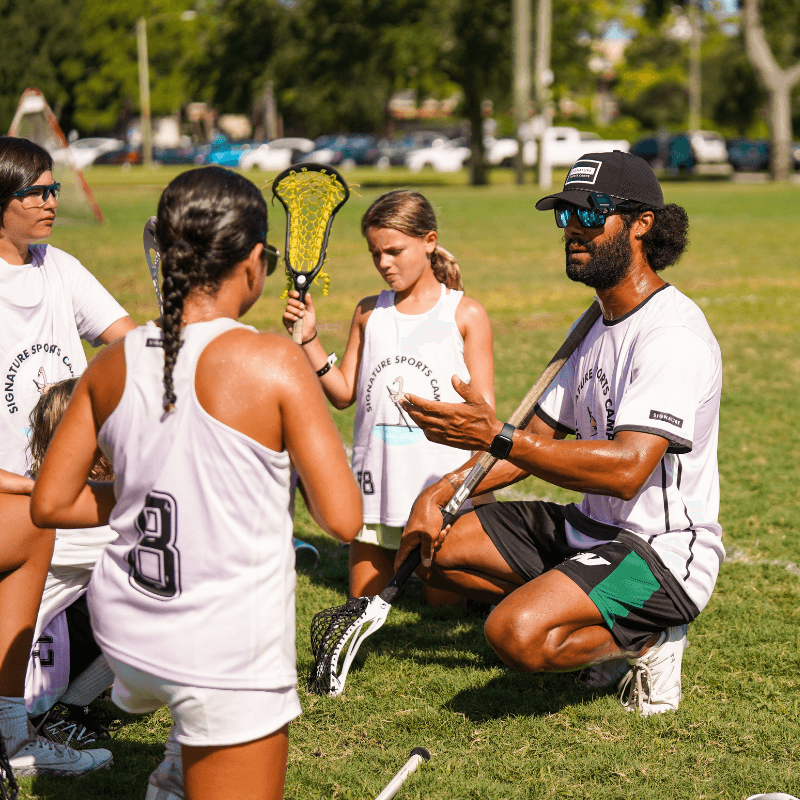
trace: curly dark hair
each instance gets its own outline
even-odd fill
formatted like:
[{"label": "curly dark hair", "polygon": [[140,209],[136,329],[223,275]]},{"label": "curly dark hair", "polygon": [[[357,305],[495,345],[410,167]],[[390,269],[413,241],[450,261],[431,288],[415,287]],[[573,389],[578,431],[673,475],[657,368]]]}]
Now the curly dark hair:
[{"label": "curly dark hair", "polygon": [[221,282],[234,266],[244,260],[258,243],[266,244],[267,226],[267,206],[261,191],[248,179],[229,170],[213,166],[186,171],[172,180],[162,194],[159,202],[155,234],[161,257],[163,308],[162,320],[164,359],[164,411],[171,411],[176,401],[173,380],[173,371],[181,345],[181,324],[184,301],[190,290],[198,287],[212,295],[218,290]]},{"label": "curly dark hair", "polygon": [[652,227],[641,239],[644,253],[650,267],[657,272],[677,263],[683,255],[689,243],[688,231],[689,227],[688,216],[684,208],[672,203],[660,209],[642,207],[633,212],[621,215],[628,229],[643,211],[648,210],[653,212],[655,219]]}]

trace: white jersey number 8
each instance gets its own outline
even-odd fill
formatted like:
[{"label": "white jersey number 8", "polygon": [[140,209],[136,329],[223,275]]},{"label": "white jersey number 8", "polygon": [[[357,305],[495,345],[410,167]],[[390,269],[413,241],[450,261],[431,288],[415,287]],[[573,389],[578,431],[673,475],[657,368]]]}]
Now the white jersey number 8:
[{"label": "white jersey number 8", "polygon": [[128,554],[127,559],[131,569],[130,574],[131,585],[143,592],[156,598],[165,600],[174,599],[180,595],[180,554],[175,544],[177,536],[177,507],[175,499],[169,494],[153,491],[147,495],[144,507],[136,520],[136,527],[140,534],[140,539]]}]

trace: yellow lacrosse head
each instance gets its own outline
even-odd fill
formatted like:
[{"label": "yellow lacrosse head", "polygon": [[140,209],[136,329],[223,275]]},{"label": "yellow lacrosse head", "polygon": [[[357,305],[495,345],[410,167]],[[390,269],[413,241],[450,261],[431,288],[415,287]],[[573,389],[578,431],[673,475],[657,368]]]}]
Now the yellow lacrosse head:
[{"label": "yellow lacrosse head", "polygon": [[277,176],[272,184],[273,193],[284,206],[287,216],[285,258],[287,285],[282,297],[286,297],[291,288],[297,289],[302,299],[312,282],[318,283],[322,278],[322,294],[327,296],[330,277],[321,269],[325,260],[328,238],[334,215],[349,197],[349,189],[343,177],[331,166],[309,163],[292,166]]}]

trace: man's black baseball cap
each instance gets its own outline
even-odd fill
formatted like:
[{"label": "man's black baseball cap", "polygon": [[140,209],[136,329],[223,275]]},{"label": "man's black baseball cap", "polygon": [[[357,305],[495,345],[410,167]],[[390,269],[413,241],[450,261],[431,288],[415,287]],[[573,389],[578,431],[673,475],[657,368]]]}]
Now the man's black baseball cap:
[{"label": "man's black baseball cap", "polygon": [[560,202],[566,202],[582,208],[591,208],[588,197],[592,193],[607,194],[616,202],[626,201],[640,203],[650,207],[659,209],[664,207],[662,189],[652,169],[644,159],[629,153],[616,150],[609,153],[592,153],[582,156],[571,168],[566,179],[563,191],[543,198],[536,203],[536,209],[541,211],[553,209]]}]

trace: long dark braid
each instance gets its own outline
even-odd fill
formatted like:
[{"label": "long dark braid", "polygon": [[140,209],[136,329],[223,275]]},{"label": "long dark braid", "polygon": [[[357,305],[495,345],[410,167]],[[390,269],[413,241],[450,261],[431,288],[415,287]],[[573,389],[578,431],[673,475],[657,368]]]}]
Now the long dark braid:
[{"label": "long dark braid", "polygon": [[156,237],[161,255],[163,308],[164,392],[163,407],[166,412],[172,411],[177,400],[174,389],[173,373],[182,342],[181,331],[184,302],[191,290],[199,288],[213,295],[228,272],[247,257],[257,243],[266,243],[267,223],[267,206],[261,192],[252,182],[240,175],[219,167],[207,167],[182,173],[169,184],[160,198],[156,227]]}]

